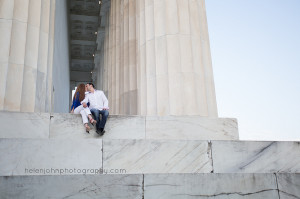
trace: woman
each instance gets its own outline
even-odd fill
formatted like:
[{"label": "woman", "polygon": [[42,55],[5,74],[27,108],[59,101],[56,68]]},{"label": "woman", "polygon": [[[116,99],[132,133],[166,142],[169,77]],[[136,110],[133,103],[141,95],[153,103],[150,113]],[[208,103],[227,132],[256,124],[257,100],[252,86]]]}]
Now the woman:
[{"label": "woman", "polygon": [[89,133],[90,129],[89,125],[88,124],[88,119],[89,119],[91,124],[93,125],[97,123],[97,121],[92,118],[90,110],[88,107],[84,108],[81,104],[81,102],[85,97],[86,88],[85,84],[79,84],[74,95],[72,104],[71,109],[71,113],[78,114],[80,113],[82,117],[83,123],[85,127],[87,133]]}]

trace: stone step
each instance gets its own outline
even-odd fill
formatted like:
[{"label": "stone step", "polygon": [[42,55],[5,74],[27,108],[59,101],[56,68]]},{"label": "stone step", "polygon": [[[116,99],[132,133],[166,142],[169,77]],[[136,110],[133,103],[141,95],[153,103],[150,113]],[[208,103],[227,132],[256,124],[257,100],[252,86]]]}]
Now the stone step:
[{"label": "stone step", "polygon": [[[27,175],[61,175],[62,170],[81,169],[98,169],[102,168],[102,139],[70,140],[63,140],[41,139],[0,139],[0,176]],[[70,173],[74,175],[78,173]]]},{"label": "stone step", "polygon": [[100,136],[95,132],[95,128],[91,126],[92,130],[89,134],[85,132],[80,115],[68,114],[30,113],[8,112],[0,112],[0,138],[41,138],[64,139],[82,139],[86,138],[117,139],[157,139],[180,140],[238,140],[238,131],[236,119],[226,118],[211,118],[195,116],[168,116],[164,117],[148,116],[123,116],[113,115],[109,117],[105,130],[106,130],[104,137]]},{"label": "stone step", "polygon": [[264,142],[242,141],[223,141],[183,140],[163,140],[141,139],[70,139],[0,139],[0,176],[29,175],[57,175],[62,174],[66,175],[83,174],[93,174],[100,169],[110,174],[118,173],[129,174],[168,173],[275,173],[279,172],[286,173],[300,173],[300,142]]},{"label": "stone step", "polygon": [[295,199],[300,197],[300,174],[218,174],[211,173],[207,174],[142,174],[120,175],[84,175],[68,176],[64,175],[56,176],[24,176],[0,177],[0,191],[2,199],[19,198],[48,198],[52,199],[69,198],[73,199],[92,198],[154,199],[187,199],[192,198],[205,199],[209,198],[228,199],[256,199],[260,198],[269,199]]}]

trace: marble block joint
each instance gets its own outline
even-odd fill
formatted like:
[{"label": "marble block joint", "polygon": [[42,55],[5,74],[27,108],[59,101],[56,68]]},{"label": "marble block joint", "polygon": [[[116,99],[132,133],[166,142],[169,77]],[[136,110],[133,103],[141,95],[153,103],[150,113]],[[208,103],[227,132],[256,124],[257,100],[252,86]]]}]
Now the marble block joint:
[{"label": "marble block joint", "polygon": [[98,176],[94,175],[60,176],[22,176],[0,177],[0,188],[1,198],[7,199],[12,198],[71,198],[94,198],[98,197],[102,198],[147,199],[166,199],[197,198],[201,199],[214,198],[226,199],[231,198],[239,198],[255,199],[259,198],[272,199],[297,199],[300,195],[299,188],[300,174],[132,174],[130,175],[104,175]]}]

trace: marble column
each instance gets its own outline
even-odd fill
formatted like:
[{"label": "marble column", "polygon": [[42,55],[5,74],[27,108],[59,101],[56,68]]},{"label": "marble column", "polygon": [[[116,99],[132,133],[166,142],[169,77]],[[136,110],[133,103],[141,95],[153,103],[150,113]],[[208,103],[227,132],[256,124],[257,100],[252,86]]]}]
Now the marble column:
[{"label": "marble column", "polygon": [[0,42],[1,47],[0,58],[1,69],[0,74],[0,110],[28,112],[41,112],[50,111],[51,102],[52,80],[52,66],[53,52],[54,30],[55,0],[0,0],[0,31],[1,35]]},{"label": "marble column", "polygon": [[113,114],[146,115],[156,115],[160,116],[171,115],[196,115],[212,117],[217,117],[217,110],[209,43],[208,32],[204,0],[111,0],[111,5],[108,11],[109,15],[106,29],[108,33],[104,39],[104,67],[109,71],[106,77],[104,72],[102,77],[108,84],[109,101]]},{"label": "marble column", "polygon": [[23,77],[22,97],[21,106],[21,112],[29,112],[34,110],[35,104],[35,98],[31,98],[36,95],[36,87],[31,86],[36,84],[37,74],[38,57],[39,43],[40,22],[41,8],[41,1],[30,1],[29,8],[28,20],[27,29],[27,41],[25,57],[25,61]]},{"label": "marble column", "polygon": [[12,18],[7,20],[12,20],[11,33],[11,37],[9,41],[10,43],[7,72],[6,79],[6,84],[4,102],[4,110],[20,111],[21,103],[21,93],[23,81],[23,76],[25,56],[26,38],[27,26],[28,18],[29,0],[13,0],[13,6],[8,7],[12,9]]},{"label": "marble column", "polygon": [[12,29],[14,14],[14,1],[10,0],[1,0],[0,3],[0,31],[1,35],[0,40],[0,47],[1,45],[0,52],[0,110],[4,109],[6,90],[7,75],[10,62],[10,42],[12,37],[11,33]]}]

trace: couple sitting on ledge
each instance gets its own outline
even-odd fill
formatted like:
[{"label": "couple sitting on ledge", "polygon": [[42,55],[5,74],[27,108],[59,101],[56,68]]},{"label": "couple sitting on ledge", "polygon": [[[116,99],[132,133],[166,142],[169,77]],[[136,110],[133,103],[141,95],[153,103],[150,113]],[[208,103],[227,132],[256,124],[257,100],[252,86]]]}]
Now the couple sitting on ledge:
[{"label": "couple sitting on ledge", "polygon": [[[101,136],[105,133],[104,129],[108,115],[109,115],[108,109],[109,109],[108,105],[108,101],[103,91],[97,90],[95,89],[93,84],[91,83],[87,83],[89,84],[79,84],[74,95],[72,104],[71,109],[71,113],[77,114],[81,114],[83,123],[85,127],[87,133],[89,133],[90,129],[88,122],[89,121],[93,126],[96,125],[96,132]],[[100,113],[102,117],[100,121]],[[92,116],[93,114],[94,118]]]}]

